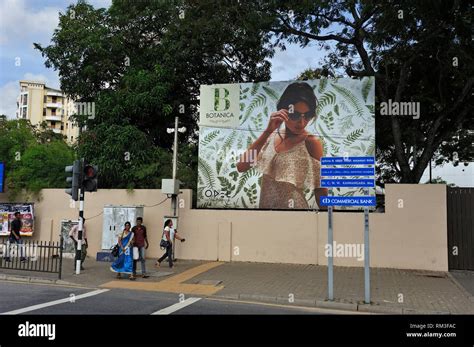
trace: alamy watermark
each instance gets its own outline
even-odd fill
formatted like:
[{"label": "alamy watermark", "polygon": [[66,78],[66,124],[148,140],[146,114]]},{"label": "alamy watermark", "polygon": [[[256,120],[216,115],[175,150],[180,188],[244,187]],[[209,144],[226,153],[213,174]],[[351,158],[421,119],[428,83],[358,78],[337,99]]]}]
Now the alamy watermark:
[{"label": "alamy watermark", "polygon": [[358,261],[364,261],[364,244],[356,244],[348,243],[344,244],[340,243],[336,243],[335,240],[332,245],[327,243],[325,246],[325,256],[328,257],[353,258],[357,258]]},{"label": "alamy watermark", "polygon": [[399,116],[410,116],[414,119],[420,119],[420,102],[396,102],[389,99],[388,102],[382,102],[380,105],[380,115]]}]

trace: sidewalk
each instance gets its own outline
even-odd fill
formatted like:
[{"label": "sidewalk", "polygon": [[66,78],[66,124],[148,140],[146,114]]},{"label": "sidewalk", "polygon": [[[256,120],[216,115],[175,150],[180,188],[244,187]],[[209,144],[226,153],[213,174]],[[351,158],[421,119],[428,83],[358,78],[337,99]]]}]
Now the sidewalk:
[{"label": "sidewalk", "polygon": [[[364,273],[362,268],[334,267],[334,302],[327,302],[327,267],[310,265],[272,264],[238,262],[220,263],[204,272],[192,273],[198,266],[211,262],[201,261],[178,260],[172,270],[165,266],[158,268],[154,267],[154,260],[149,259],[146,266],[151,278],[144,279],[139,278],[135,281],[122,280],[123,285],[130,289],[144,290],[144,283],[173,282],[182,284],[179,288],[187,288],[193,285],[218,287],[213,297],[304,306],[313,306],[358,311],[398,314],[420,314],[427,313],[450,314],[474,314],[474,303],[469,298],[468,293],[457,285],[447,273],[391,269],[371,269],[371,305],[364,304]],[[62,284],[71,284],[94,288],[115,280],[115,274],[109,270],[110,262],[97,262],[89,257],[84,264],[85,270],[79,275],[74,275],[73,260],[64,259],[63,280]],[[7,271],[0,269],[0,275],[17,276],[56,280],[58,275],[19,271]],[[155,288],[165,288],[161,285],[153,286]],[[140,275],[140,263],[137,271]]]}]

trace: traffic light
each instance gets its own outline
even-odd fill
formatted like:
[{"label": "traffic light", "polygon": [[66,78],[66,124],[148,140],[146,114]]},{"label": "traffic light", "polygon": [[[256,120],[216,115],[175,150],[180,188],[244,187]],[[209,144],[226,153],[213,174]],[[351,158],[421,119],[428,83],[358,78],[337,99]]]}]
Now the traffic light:
[{"label": "traffic light", "polygon": [[72,166],[66,166],[65,168],[65,172],[68,173],[72,173],[72,177],[67,177],[66,180],[67,183],[71,183],[71,188],[69,188],[65,189],[65,192],[70,195],[74,201],[78,201],[80,184],[81,180],[81,171],[82,173],[81,167],[82,161],[80,160],[75,160]]},{"label": "traffic light", "polygon": [[98,181],[98,167],[94,165],[88,164],[84,165],[82,186],[85,192],[93,192],[97,191]]}]

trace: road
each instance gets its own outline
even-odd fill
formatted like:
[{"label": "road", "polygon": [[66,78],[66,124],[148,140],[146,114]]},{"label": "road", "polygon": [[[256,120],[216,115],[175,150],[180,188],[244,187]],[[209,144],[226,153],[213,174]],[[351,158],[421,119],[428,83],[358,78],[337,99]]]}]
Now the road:
[{"label": "road", "polygon": [[268,314],[272,315],[287,314],[339,314],[344,313],[354,314],[354,312],[348,312],[316,308],[295,307],[273,304],[258,303],[203,297],[178,295],[174,293],[155,292],[123,289],[112,289],[80,288],[54,285],[25,283],[6,281],[0,281],[0,314],[25,314],[46,315],[50,314],[69,315],[94,314],[105,314],[109,315],[132,314],[148,315],[153,314],[179,314],[183,315],[190,314],[215,314],[219,315],[232,314],[242,315],[247,314]]}]

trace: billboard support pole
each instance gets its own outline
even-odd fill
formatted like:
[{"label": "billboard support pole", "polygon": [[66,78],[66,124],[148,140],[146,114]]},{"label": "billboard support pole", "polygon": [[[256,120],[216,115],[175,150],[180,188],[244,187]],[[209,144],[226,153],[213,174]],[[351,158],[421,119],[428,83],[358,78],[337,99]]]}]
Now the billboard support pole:
[{"label": "billboard support pole", "polygon": [[[333,285],[333,256],[334,252],[333,245],[333,206],[328,206],[328,243],[330,251],[328,258],[328,300],[334,300]],[[329,189],[328,194],[330,197],[332,194],[332,189]]]},{"label": "billboard support pole", "polygon": [[[370,305],[370,259],[369,226],[369,207],[365,205],[364,210],[364,271],[365,293],[365,303]],[[365,192],[368,196],[370,193],[367,188]]]}]

